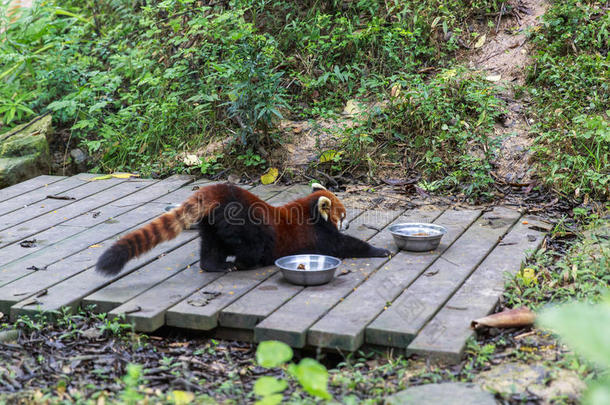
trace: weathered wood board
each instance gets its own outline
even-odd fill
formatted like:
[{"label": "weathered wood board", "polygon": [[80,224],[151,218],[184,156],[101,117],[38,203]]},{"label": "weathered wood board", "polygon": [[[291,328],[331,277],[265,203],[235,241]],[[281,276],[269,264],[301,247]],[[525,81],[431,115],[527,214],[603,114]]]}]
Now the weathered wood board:
[{"label": "weathered wood board", "polygon": [[378,316],[367,328],[368,333],[371,338],[375,336],[389,346],[404,348],[411,342],[417,333],[445,302],[493,248],[501,237],[507,232],[520,216],[519,212],[504,208],[496,208],[492,211],[485,213],[470,227],[419,277],[393,302],[389,308]]},{"label": "weathered wood board", "polygon": [[443,237],[443,243],[435,251],[416,254],[403,252],[399,252],[372,275],[354,292],[332,309],[310,328],[308,335],[309,344],[319,347],[325,347],[343,350],[354,351],[364,343],[365,328],[390,303],[434,260],[463,232],[467,229],[474,220],[479,216],[480,212],[475,210],[465,211],[448,210],[443,213],[436,211],[425,211],[411,210],[394,222],[432,222],[445,226],[448,230],[448,234]]},{"label": "weathered wood board", "polygon": [[[184,232],[172,241],[161,245],[137,259],[130,261],[126,267],[119,275],[107,278],[96,273],[93,268],[89,268],[47,289],[43,297],[36,300],[36,308],[48,312],[56,311],[63,307],[74,307],[79,304],[84,297],[120,278],[130,273],[166,251],[171,250],[195,238],[196,234]],[[118,217],[124,219],[118,223],[124,226],[133,227],[146,222],[164,212],[164,206],[156,203],[147,203],[129,212],[129,215],[124,214]],[[115,224],[101,224],[80,234],[85,240],[94,241],[94,261],[103,252],[104,248],[113,243],[112,239],[100,240],[99,235],[103,233],[105,227],[110,227]],[[11,306],[11,316],[21,313],[32,312],[30,298]],[[181,201],[193,192],[189,188],[183,187],[167,195]],[[192,181],[187,177],[182,177],[182,184]]]},{"label": "weathered wood board", "polygon": [[[29,206],[33,212],[32,217],[36,212],[44,213],[54,209],[56,205],[66,204],[66,200],[52,200],[46,196],[67,196],[67,193],[71,194],[79,187],[85,185],[90,184],[89,180],[95,175],[81,174],[63,179],[25,194],[20,195],[0,203],[0,229],[5,229],[10,226],[20,222],[13,222],[14,216],[27,217],[26,210]],[[46,203],[42,202],[46,200]]]},{"label": "weathered wood board", "polygon": [[[83,225],[101,220],[90,215],[85,214],[57,227],[58,230],[50,229],[44,232],[46,239],[42,239],[41,244],[19,250],[12,250],[20,245],[12,245],[1,249],[3,260],[7,260],[10,264],[0,265],[0,286],[15,280],[62,259],[95,245],[97,241],[102,241],[155,216],[163,209],[162,205],[152,204],[146,209],[141,206],[143,195],[138,196],[132,194],[120,200],[121,204],[114,207],[103,207],[113,215],[121,208],[128,208],[115,218],[109,216],[105,221],[88,228]],[[147,198],[153,198],[161,193],[166,194],[191,180],[183,176],[175,176],[153,185],[145,191]],[[59,233],[59,240],[49,240],[50,234]],[[79,232],[70,234],[73,226],[80,226]],[[63,229],[71,236],[64,238],[62,234]],[[151,214],[152,209],[160,210]]]},{"label": "weathered wood board", "polygon": [[489,314],[494,308],[503,292],[507,276],[511,276],[517,273],[528,256],[538,248],[544,239],[544,229],[550,230],[549,225],[542,222],[534,217],[526,216],[518,223],[508,233],[433,318],[419,333],[407,348],[407,353],[425,355],[451,362],[459,362],[462,357],[467,339],[475,334],[470,327],[470,321]]},{"label": "weathered wood board", "polygon": [[[131,261],[119,275],[108,278],[98,275],[93,269],[99,255],[120,236],[139,227],[164,211],[167,205],[183,202],[198,187],[214,183],[203,179],[193,183],[191,178],[177,175],[164,180],[120,179],[89,181],[95,174],[83,174],[71,177],[42,176],[0,191],[0,312],[9,313],[12,319],[22,314],[46,313],[51,318],[62,308],[96,305],[97,311],[108,312],[111,317],[122,313],[140,331],[152,332],[164,325],[207,331],[222,337],[254,341],[271,339],[284,341],[295,347],[315,347],[354,352],[363,344],[405,348],[408,354],[416,354],[456,361],[462,357],[466,340],[474,333],[469,327],[470,321],[491,312],[503,290],[506,275],[517,273],[522,262],[543,240],[547,225],[535,218],[501,206],[491,210],[428,208],[393,211],[376,211],[366,207],[348,208],[348,233],[395,252],[391,258],[346,259],[339,267],[336,278],[325,286],[305,287],[288,284],[274,266],[240,272],[208,273],[199,270],[199,240],[197,231],[185,231],[172,241],[160,245],[141,257]],[[440,247],[432,252],[398,252],[387,228],[389,224],[412,221],[435,222],[448,228]],[[276,206],[310,194],[311,190],[306,185],[252,187],[250,191]],[[49,195],[71,199],[48,198]]]},{"label": "weathered wood board", "polygon": [[26,193],[42,188],[46,188],[51,184],[66,178],[65,176],[42,175],[37,177],[36,177],[20,183],[1,189],[0,190],[0,202],[2,202]]},{"label": "weathered wood board", "polygon": [[123,180],[119,182],[109,181],[99,184],[95,184],[96,190],[94,194],[72,202],[56,209],[31,219],[20,221],[18,226],[12,227],[4,231],[0,232],[0,248],[10,244],[34,235],[54,226],[64,223],[73,218],[101,207],[105,206],[118,199],[142,189],[154,183],[151,181],[125,181]]}]

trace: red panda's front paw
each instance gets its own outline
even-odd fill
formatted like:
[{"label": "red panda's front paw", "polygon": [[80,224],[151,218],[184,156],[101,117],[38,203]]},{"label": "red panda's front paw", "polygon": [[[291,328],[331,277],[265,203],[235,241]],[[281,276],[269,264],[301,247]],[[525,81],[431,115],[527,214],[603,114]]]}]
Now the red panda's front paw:
[{"label": "red panda's front paw", "polygon": [[387,257],[391,255],[391,253],[389,250],[385,249],[378,248],[372,247],[371,250],[371,257]]}]

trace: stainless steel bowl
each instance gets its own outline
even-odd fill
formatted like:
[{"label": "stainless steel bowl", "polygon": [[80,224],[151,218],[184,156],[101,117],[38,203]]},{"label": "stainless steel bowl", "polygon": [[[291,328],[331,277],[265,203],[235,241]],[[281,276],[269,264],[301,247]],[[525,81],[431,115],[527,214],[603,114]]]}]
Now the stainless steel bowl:
[{"label": "stainless steel bowl", "polygon": [[398,248],[411,251],[427,251],[436,249],[439,245],[442,237],[448,230],[444,227],[436,224],[420,223],[403,223],[390,226],[389,229]]},{"label": "stainless steel bowl", "polygon": [[[180,204],[172,204],[165,207],[165,211],[168,212],[180,206]],[[198,224],[192,224],[189,228],[189,230],[192,230],[199,229],[199,228]]]},{"label": "stainless steel bowl", "polygon": [[329,282],[334,278],[335,272],[342,260],[331,256],[311,254],[301,254],[282,257],[276,260],[275,264],[281,271],[284,277],[290,282],[294,284],[309,286],[324,284]]}]

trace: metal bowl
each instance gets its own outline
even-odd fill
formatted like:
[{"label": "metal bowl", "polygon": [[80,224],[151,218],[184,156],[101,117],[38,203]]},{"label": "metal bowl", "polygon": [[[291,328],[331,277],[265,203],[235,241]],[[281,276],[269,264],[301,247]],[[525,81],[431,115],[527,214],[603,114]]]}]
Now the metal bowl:
[{"label": "metal bowl", "polygon": [[324,284],[329,282],[334,278],[335,272],[342,260],[331,256],[311,254],[301,254],[282,257],[276,260],[275,264],[281,271],[284,277],[290,282],[294,284],[309,286]]},{"label": "metal bowl", "polygon": [[393,237],[396,244],[400,249],[412,251],[427,251],[436,249],[439,245],[442,237],[448,230],[444,227],[436,224],[420,223],[403,223],[390,226],[389,229]]},{"label": "metal bowl", "polygon": [[[180,206],[182,204],[173,204],[166,206],[164,211],[169,212],[176,208]],[[187,229],[192,230],[199,229],[199,227],[197,223],[193,224]]]}]

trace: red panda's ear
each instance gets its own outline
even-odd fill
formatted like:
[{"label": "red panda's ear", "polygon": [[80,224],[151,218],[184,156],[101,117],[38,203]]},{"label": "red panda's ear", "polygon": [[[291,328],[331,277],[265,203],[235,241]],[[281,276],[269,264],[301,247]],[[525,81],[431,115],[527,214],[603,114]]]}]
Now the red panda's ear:
[{"label": "red panda's ear", "polygon": [[313,183],[311,184],[312,192],[315,192],[321,190],[327,190],[324,186],[319,183]]},{"label": "red panda's ear", "polygon": [[331,201],[328,197],[322,196],[318,199],[317,205],[318,211],[324,220],[328,221],[331,207]]}]

